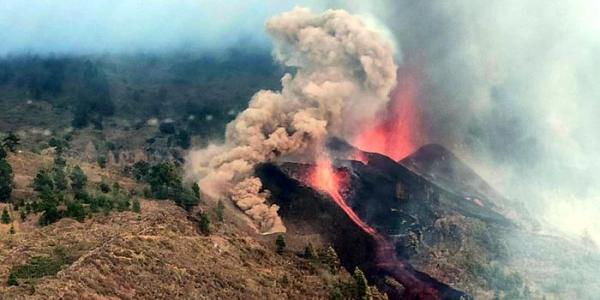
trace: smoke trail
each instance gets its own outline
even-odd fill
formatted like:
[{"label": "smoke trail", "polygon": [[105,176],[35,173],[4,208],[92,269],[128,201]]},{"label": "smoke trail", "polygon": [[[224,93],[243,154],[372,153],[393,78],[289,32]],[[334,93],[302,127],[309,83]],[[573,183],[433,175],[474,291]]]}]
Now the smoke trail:
[{"label": "smoke trail", "polygon": [[278,206],[266,204],[266,194],[261,192],[260,180],[251,176],[254,166],[259,163],[275,160],[283,156],[300,154],[311,158],[322,148],[327,135],[346,135],[355,121],[370,117],[388,102],[388,95],[396,82],[396,67],[394,63],[392,46],[364,24],[361,19],[342,10],[328,10],[318,15],[305,8],[296,8],[267,20],[266,28],[274,43],[274,57],[279,63],[296,71],[282,77],[282,91],[260,91],[253,96],[247,109],[242,112],[227,126],[224,143],[193,151],[188,156],[186,169],[189,177],[198,181],[203,191],[212,198],[228,197],[258,224],[262,232],[286,231],[277,213]]}]

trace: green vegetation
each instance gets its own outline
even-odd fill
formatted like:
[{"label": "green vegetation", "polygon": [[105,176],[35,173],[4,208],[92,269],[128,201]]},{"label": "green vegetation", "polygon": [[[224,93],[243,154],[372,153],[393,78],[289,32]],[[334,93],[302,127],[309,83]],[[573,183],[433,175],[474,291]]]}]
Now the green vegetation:
[{"label": "green vegetation", "polygon": [[10,199],[12,191],[12,185],[13,173],[12,168],[6,159],[6,152],[2,146],[0,146],[0,202],[5,202]]},{"label": "green vegetation", "polygon": [[222,223],[224,220],[224,208],[225,208],[224,204],[222,200],[218,200],[217,205],[215,208],[215,214],[218,222]]},{"label": "green vegetation", "polygon": [[69,177],[71,181],[71,188],[75,191],[82,191],[85,187],[87,183],[87,177],[79,165],[76,165],[73,169]]},{"label": "green vegetation", "polygon": [[206,235],[210,234],[210,221],[207,214],[206,213],[202,213],[200,214],[200,218],[199,227],[201,232]]},{"label": "green vegetation", "polygon": [[5,224],[9,224],[11,221],[11,220],[10,216],[6,207],[4,207],[2,211],[2,214],[0,218],[1,223]]},{"label": "green vegetation", "polygon": [[107,162],[107,157],[105,155],[101,155],[97,157],[97,162],[101,169],[102,168],[106,168]]},{"label": "green vegetation", "polygon": [[330,245],[323,255],[319,256],[322,257],[323,263],[325,263],[328,267],[330,271],[334,274],[338,273],[341,267],[341,264],[338,256],[335,250]]},{"label": "green vegetation", "polygon": [[141,206],[138,198],[136,198],[133,200],[132,207],[132,211],[136,212],[137,213],[141,213]]},{"label": "green vegetation", "polygon": [[167,162],[159,163],[151,166],[145,162],[137,162],[133,165],[132,174],[136,180],[147,183],[149,186],[145,193],[147,198],[153,198],[161,200],[171,199],[178,205],[188,211],[199,203],[200,199],[200,192],[198,187],[197,191],[194,185],[190,186],[184,185],[178,169],[173,163]]},{"label": "green vegetation", "polygon": [[17,135],[12,132],[9,132],[7,136],[2,140],[2,146],[12,152],[15,152],[17,147],[20,143],[20,139]]},{"label": "green vegetation", "polygon": [[275,240],[276,250],[278,254],[282,254],[284,252],[286,245],[285,239],[284,239],[283,235],[279,234]]},{"label": "green vegetation", "polygon": [[368,284],[363,272],[357,267],[356,267],[354,271],[352,276],[354,281],[354,290],[355,298],[358,299],[368,299],[369,295]]},{"label": "green vegetation", "polygon": [[7,280],[7,285],[10,286],[18,286],[18,283],[16,275],[14,273],[10,273]]},{"label": "green vegetation", "polygon": [[[43,226],[48,225],[57,221],[64,217],[72,218],[80,222],[84,221],[88,214],[101,212],[107,215],[113,210],[122,211],[131,209],[131,199],[120,187],[118,183],[114,183],[112,189],[106,178],[103,177],[101,181],[97,186],[97,190],[88,190],[87,185],[88,179],[82,169],[77,165],[72,168],[67,181],[66,170],[66,162],[61,156],[58,151],[51,169],[41,169],[33,180],[33,188],[38,194],[38,201],[26,204],[24,219],[29,212],[42,212],[38,223]],[[58,209],[62,205],[67,209]]]},{"label": "green vegetation", "polygon": [[51,276],[57,274],[62,268],[65,265],[71,264],[76,258],[69,256],[63,248],[58,247],[54,249],[52,254],[48,256],[37,256],[31,257],[27,263],[22,265],[13,266],[10,270],[7,282],[12,282],[12,285],[18,285],[17,279],[25,279],[25,280],[41,278],[47,276]]}]

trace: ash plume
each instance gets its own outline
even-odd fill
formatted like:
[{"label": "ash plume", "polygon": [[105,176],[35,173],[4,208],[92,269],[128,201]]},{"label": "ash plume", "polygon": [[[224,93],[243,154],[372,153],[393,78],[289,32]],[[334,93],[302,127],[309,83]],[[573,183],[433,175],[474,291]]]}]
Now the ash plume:
[{"label": "ash plume", "polygon": [[389,93],[396,83],[396,70],[392,45],[366,26],[361,19],[342,10],[328,10],[318,15],[305,8],[296,8],[269,19],[266,24],[266,30],[272,38],[274,46],[273,55],[277,62],[295,72],[283,75],[281,91],[259,91],[251,98],[248,108],[240,113],[226,128],[225,141],[220,144],[213,144],[203,149],[191,151],[187,160],[187,174],[189,178],[198,181],[204,193],[213,198],[228,197],[259,225],[259,231],[266,233],[286,231],[277,213],[278,206],[266,204],[267,193],[261,191],[262,185],[259,179],[252,176],[253,169],[258,163],[276,160],[282,156],[299,155],[309,159],[321,150],[327,136],[334,135],[344,136],[351,134],[353,122],[370,117],[387,103]]}]

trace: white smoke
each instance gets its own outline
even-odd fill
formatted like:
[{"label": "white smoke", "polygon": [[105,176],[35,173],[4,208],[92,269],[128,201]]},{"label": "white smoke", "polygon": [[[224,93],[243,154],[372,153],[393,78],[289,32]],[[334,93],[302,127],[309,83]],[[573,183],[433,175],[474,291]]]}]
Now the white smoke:
[{"label": "white smoke", "polygon": [[262,185],[259,179],[252,176],[253,168],[259,163],[273,161],[285,155],[305,155],[309,157],[322,148],[326,137],[330,135],[344,135],[351,132],[353,122],[370,116],[387,103],[389,93],[396,82],[396,66],[393,59],[393,46],[377,33],[366,26],[361,19],[342,10],[328,10],[318,15],[305,8],[296,8],[267,20],[266,28],[274,43],[274,57],[280,63],[295,70],[294,74],[287,73],[282,79],[282,91],[259,91],[252,98],[247,109],[243,111],[227,126],[224,143],[193,151],[189,155],[186,168],[189,177],[198,181],[204,193],[213,198],[228,197],[258,224],[262,232],[278,232],[286,230],[277,214],[278,206],[266,204],[267,193],[261,192]]}]

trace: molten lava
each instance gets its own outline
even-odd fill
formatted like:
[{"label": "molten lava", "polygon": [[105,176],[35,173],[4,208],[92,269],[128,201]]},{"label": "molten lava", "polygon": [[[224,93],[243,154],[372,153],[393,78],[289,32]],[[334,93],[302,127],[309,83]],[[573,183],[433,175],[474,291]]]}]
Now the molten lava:
[{"label": "molten lava", "polygon": [[387,274],[395,279],[403,285],[406,289],[402,299],[440,299],[444,298],[455,299],[461,299],[462,293],[455,297],[446,297],[442,295],[449,288],[428,277],[427,277],[413,269],[411,265],[397,258],[393,244],[381,234],[362,220],[346,202],[340,191],[347,182],[342,173],[335,169],[328,157],[322,157],[317,159],[316,163],[310,171],[306,181],[313,188],[319,190],[328,194],[333,200],[357,226],[372,237],[376,243],[376,265],[380,272]]},{"label": "molten lava", "polygon": [[420,96],[420,83],[417,68],[409,66],[406,66],[399,69],[398,74],[398,84],[392,93],[390,102],[387,110],[362,126],[358,133],[353,139],[352,144],[363,151],[374,152],[383,154],[397,161],[405,157],[422,145],[422,133],[420,111],[417,105],[417,101]]},{"label": "molten lava", "polygon": [[372,236],[377,232],[371,227],[363,222],[346,202],[340,192],[344,180],[340,173],[336,172],[333,168],[331,162],[328,158],[322,157],[317,160],[315,165],[311,171],[308,180],[310,186],[316,189],[327,193],[342,210],[347,214],[350,219],[364,231]]}]

